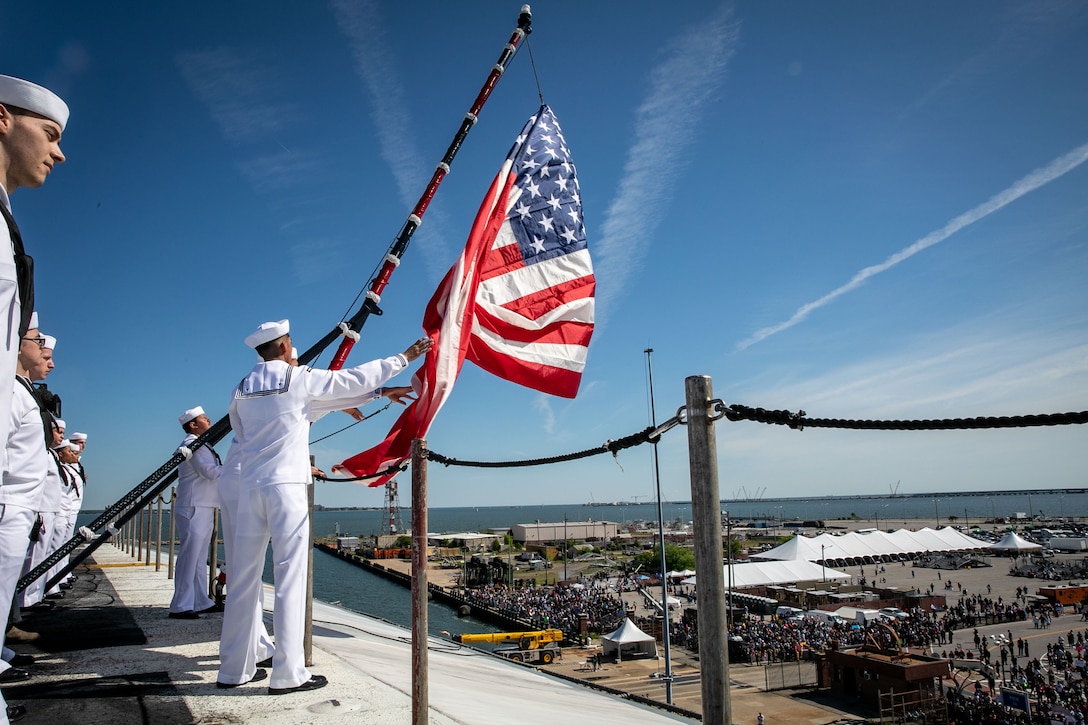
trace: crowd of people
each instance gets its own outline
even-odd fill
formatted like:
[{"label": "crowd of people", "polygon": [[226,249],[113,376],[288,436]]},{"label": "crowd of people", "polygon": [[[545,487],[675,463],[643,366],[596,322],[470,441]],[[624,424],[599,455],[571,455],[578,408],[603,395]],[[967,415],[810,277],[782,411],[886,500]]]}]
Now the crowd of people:
[{"label": "crowd of people", "polygon": [[614,583],[607,585],[595,580],[589,585],[580,584],[548,587],[530,587],[516,588],[501,584],[491,584],[466,590],[466,599],[471,605],[484,608],[514,620],[526,622],[534,629],[556,628],[562,630],[566,638],[573,641],[582,638],[581,624],[584,614],[589,635],[612,632],[621,624],[626,614],[625,605]]},{"label": "crowd of people", "polygon": [[[1082,631],[1069,630],[1046,643],[1045,650],[1031,658],[1028,642],[1023,639],[1003,638],[996,647],[975,633],[975,646],[982,665],[982,680],[976,680],[968,686],[965,680],[962,686],[949,692],[948,705],[954,722],[1028,723],[1046,725],[1056,722],[1068,725],[1082,725],[1088,715],[1088,684],[1085,678],[1088,655],[1088,629]],[[1006,692],[1024,692],[1032,709],[1031,715],[1007,702],[1010,698],[998,695],[998,684]]]},{"label": "crowd of people", "polygon": [[[914,610],[905,618],[886,618],[880,623],[895,631],[900,641],[890,642],[884,626],[863,628],[855,623],[827,621],[810,618],[766,618],[754,616],[741,617],[731,626],[730,661],[763,663],[796,661],[805,657],[809,649],[821,649],[834,642],[843,647],[858,646],[874,641],[888,649],[899,645],[918,648],[954,662],[958,660],[975,661],[980,677],[959,679],[960,686],[949,688],[946,694],[950,722],[1042,725],[1056,722],[1071,725],[1083,725],[1088,712],[1088,629],[1063,631],[1032,657],[1031,643],[1023,637],[1014,638],[1011,632],[985,637],[975,628],[970,642],[937,651],[940,643],[952,644],[952,632],[988,624],[1026,620],[1029,616],[1040,622],[1049,622],[1063,613],[1057,606],[1046,603],[1024,607],[1018,603],[972,595],[939,613]],[[999,687],[1024,692],[1033,706],[1032,715],[1005,702],[997,695]],[[675,627],[676,643],[698,643],[697,631],[687,622]],[[1017,592],[1017,599],[1027,596],[1027,587]]]},{"label": "crowd of people", "polygon": [[1010,567],[1009,575],[1053,581],[1059,581],[1083,578],[1088,576],[1088,564],[1084,560],[1072,561],[1056,561],[1052,559],[1038,558],[1031,558]]}]

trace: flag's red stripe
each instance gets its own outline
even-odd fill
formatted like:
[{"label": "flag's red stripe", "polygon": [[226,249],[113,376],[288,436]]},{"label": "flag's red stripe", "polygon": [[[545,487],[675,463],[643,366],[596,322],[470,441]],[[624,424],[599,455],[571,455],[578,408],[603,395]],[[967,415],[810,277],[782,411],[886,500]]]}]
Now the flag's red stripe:
[{"label": "flag's red stripe", "polygon": [[506,340],[513,342],[588,346],[594,327],[591,323],[582,323],[565,320],[538,328],[528,329],[511,324],[501,318],[490,314],[478,307],[476,318],[479,325]]},{"label": "flag's red stripe", "polygon": [[495,375],[517,384],[560,397],[571,398],[576,396],[581,378],[581,373],[551,366],[528,365],[521,361],[497,354],[489,348],[478,346],[482,348],[474,361],[481,368]]}]

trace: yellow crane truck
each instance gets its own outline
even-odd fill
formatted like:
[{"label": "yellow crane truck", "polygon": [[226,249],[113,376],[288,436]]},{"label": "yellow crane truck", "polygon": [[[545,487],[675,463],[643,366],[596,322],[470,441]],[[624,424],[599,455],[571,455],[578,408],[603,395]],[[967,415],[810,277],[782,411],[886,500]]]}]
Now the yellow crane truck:
[{"label": "yellow crane truck", "polygon": [[452,639],[457,642],[466,643],[493,643],[497,644],[512,643],[516,644],[494,649],[495,654],[514,661],[537,664],[550,664],[562,655],[558,643],[563,640],[563,632],[557,628],[536,631],[520,632],[503,632],[483,634],[467,634],[453,635]]}]

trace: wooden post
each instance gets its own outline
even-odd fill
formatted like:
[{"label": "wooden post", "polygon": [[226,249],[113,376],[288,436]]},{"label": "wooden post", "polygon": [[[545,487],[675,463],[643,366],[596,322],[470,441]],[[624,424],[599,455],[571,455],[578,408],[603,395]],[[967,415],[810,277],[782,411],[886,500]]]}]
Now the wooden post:
[{"label": "wooden post", "polygon": [[686,407],[696,568],[699,626],[702,712],[702,722],[709,725],[732,725],[728,670],[728,631],[726,621],[726,598],[722,551],[721,510],[716,455],[716,439],[709,404],[712,399],[711,379],[707,376],[692,376],[685,379]]},{"label": "wooden post", "polygon": [[412,568],[411,591],[412,641],[412,725],[427,725],[429,721],[428,678],[428,624],[427,529],[427,481],[426,440],[414,439],[412,446]]}]

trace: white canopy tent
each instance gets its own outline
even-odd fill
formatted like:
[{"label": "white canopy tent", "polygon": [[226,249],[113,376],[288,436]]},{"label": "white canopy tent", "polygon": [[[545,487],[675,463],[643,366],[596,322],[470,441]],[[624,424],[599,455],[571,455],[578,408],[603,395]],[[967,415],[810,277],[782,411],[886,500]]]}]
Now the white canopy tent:
[{"label": "white canopy tent", "polygon": [[1011,553],[1015,554],[1020,553],[1036,552],[1042,549],[1042,545],[1033,543],[1024,539],[1014,532],[1009,531],[1005,534],[1001,540],[987,547],[991,551],[1002,553]]},{"label": "white canopy tent", "polygon": [[[828,567],[824,567],[809,561],[795,560],[791,561],[752,561],[725,566],[724,571],[726,586],[732,583],[733,590],[751,587],[794,583],[802,581],[833,581],[851,580],[851,575]],[[697,577],[682,580],[684,584],[697,584]]]},{"label": "white canopy tent", "polygon": [[605,657],[614,656],[621,661],[624,654],[657,657],[656,641],[653,636],[647,634],[640,629],[629,619],[625,618],[621,626],[612,632],[602,636],[602,652]]},{"label": "white canopy tent", "polygon": [[753,559],[787,560],[802,559],[809,561],[841,562],[845,565],[874,562],[895,557],[931,552],[942,552],[987,549],[987,543],[965,535],[950,527],[934,530],[927,527],[916,531],[901,529],[889,534],[881,531],[861,532],[850,532],[839,535],[822,534],[811,538],[798,535],[778,547],[762,553],[753,555]]}]

